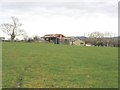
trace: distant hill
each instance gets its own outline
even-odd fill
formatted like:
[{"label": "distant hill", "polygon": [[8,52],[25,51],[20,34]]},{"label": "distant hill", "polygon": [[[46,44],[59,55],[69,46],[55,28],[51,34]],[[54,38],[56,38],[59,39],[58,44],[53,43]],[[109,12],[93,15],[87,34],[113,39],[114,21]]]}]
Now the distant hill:
[{"label": "distant hill", "polygon": [[75,36],[74,38],[82,39],[86,39],[88,37],[82,36]]}]

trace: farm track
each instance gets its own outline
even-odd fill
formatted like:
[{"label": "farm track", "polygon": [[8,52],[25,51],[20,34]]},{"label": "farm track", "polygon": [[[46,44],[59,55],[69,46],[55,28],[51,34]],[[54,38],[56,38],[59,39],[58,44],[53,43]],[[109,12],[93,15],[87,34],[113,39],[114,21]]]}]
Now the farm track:
[{"label": "farm track", "polygon": [[29,71],[29,70],[31,67],[31,65],[27,65],[29,66],[24,67],[24,69],[18,76],[15,84],[15,88],[21,88],[23,84],[22,81],[23,83],[24,77],[24,73]]},{"label": "farm track", "polygon": [[[31,67],[32,69],[31,65],[27,65],[29,66],[24,67],[23,71],[18,75],[16,82],[14,87],[17,88],[22,88],[24,79],[25,74],[24,76],[24,74],[30,71]],[[45,86],[48,87],[56,87],[52,84],[48,84],[46,80],[43,80]]]}]

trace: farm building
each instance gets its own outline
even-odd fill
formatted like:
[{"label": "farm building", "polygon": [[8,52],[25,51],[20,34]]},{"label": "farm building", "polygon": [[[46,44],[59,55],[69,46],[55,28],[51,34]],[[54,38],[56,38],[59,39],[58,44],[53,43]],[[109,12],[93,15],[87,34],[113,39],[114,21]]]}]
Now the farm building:
[{"label": "farm building", "polygon": [[90,43],[88,43],[84,46],[94,46]]},{"label": "farm building", "polygon": [[63,44],[72,45],[76,45],[85,46],[85,42],[77,38],[67,37],[66,37],[62,34],[47,34],[42,37],[43,38],[45,39],[43,40],[50,42],[50,43],[59,44]]},{"label": "farm building", "polygon": [[76,45],[85,46],[85,42],[79,39],[78,40],[72,41],[70,41],[70,45]]},{"label": "farm building", "polygon": [[58,44],[62,44],[66,41],[68,40],[64,38],[66,37],[62,34],[47,34],[42,37],[43,38],[45,39],[43,40],[50,42],[51,43]]}]

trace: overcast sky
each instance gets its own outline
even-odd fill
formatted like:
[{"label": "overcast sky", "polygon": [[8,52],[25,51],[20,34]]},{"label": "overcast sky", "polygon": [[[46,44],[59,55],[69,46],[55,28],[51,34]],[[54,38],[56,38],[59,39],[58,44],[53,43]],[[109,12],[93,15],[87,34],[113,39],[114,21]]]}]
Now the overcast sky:
[{"label": "overcast sky", "polygon": [[[1,0],[0,3],[0,24],[2,23],[9,22],[11,16],[13,16],[18,17],[23,26],[22,28],[26,31],[29,36],[37,35],[42,36],[45,34],[53,34],[58,33],[63,34],[66,36],[82,36],[87,33],[96,31],[103,32],[111,32],[117,35],[118,33],[118,0],[28,0]],[[0,36],[4,36],[4,35],[0,30]]]}]

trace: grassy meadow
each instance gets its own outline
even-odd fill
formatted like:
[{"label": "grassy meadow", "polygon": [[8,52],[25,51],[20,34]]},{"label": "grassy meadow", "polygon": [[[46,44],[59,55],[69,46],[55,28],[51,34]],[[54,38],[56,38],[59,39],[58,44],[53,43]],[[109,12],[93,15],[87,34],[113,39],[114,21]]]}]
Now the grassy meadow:
[{"label": "grassy meadow", "polygon": [[43,43],[38,43],[8,42],[3,42],[2,45],[2,87],[4,88],[8,87],[9,88],[57,88],[117,88],[118,86],[118,49],[114,47],[92,47],[63,45],[59,45]]}]

